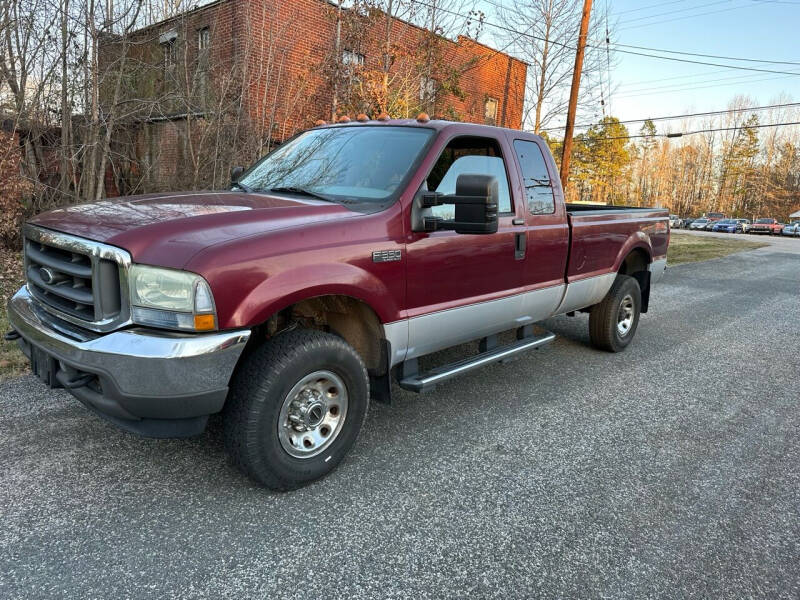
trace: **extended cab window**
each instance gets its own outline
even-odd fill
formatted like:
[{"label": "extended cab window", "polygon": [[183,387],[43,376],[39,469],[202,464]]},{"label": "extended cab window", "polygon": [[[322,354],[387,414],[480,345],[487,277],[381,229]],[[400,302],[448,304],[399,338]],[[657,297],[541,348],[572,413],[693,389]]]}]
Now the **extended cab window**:
[{"label": "extended cab window", "polygon": [[514,140],[514,146],[520,165],[526,191],[528,209],[531,214],[538,215],[554,213],[555,209],[552,185],[543,154],[538,145],[534,142],[523,140]]},{"label": "extended cab window", "polygon": [[[456,181],[460,174],[480,174],[491,175],[497,177],[499,197],[498,201],[500,214],[512,212],[508,181],[505,165],[498,142],[492,138],[469,137],[460,137],[451,140],[442,152],[427,179],[427,189],[445,194],[454,194],[456,190]],[[446,219],[454,219],[454,205],[441,205],[432,208],[433,215]]]}]

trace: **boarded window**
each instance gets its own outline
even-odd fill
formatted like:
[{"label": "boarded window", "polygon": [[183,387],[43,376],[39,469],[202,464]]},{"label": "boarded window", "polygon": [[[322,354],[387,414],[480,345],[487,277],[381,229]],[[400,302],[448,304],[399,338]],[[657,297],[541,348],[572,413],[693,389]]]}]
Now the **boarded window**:
[{"label": "boarded window", "polygon": [[342,64],[350,66],[363,66],[365,62],[365,56],[357,52],[348,49],[344,49],[342,53]]},{"label": "boarded window", "polygon": [[198,48],[200,52],[207,50],[209,46],[210,40],[210,32],[208,27],[204,27],[199,29],[198,30]]},{"label": "boarded window", "polygon": [[175,65],[176,61],[176,50],[174,41],[169,41],[161,44],[162,51],[163,55],[163,63],[164,69],[168,71]]},{"label": "boarded window", "polygon": [[438,84],[436,80],[430,77],[422,76],[420,79],[420,101],[421,105],[426,107],[430,104],[435,103]]},{"label": "boarded window", "polygon": [[496,125],[497,119],[498,100],[494,98],[487,98],[485,102],[484,113],[485,123],[489,125]]}]

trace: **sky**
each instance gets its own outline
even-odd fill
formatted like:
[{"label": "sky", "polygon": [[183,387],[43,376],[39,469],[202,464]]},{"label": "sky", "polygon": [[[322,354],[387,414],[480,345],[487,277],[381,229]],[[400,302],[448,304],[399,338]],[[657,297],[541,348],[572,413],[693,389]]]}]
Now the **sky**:
[{"label": "sky", "polygon": [[[800,0],[621,0],[608,0],[612,40],[621,44],[763,60],[796,62],[795,65],[732,61],[708,58],[672,55],[678,58],[799,73],[793,76],[754,72],[655,59],[619,53],[610,74],[611,86],[610,113],[622,120],[725,109],[735,95],[750,96],[754,106],[770,104],[783,93],[800,102]],[[487,19],[496,19],[491,4],[485,4]],[[605,7],[606,0],[594,0],[594,10]],[[490,43],[491,33],[487,27],[485,41]],[[628,49],[637,52],[650,52],[646,50]]]}]

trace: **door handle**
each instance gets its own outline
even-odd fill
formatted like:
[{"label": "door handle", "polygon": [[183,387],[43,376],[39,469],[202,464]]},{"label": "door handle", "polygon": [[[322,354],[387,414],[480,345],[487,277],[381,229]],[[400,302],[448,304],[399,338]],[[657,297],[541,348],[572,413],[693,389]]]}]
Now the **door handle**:
[{"label": "door handle", "polygon": [[526,232],[515,233],[515,260],[521,260],[525,258],[526,248]]},{"label": "door handle", "polygon": [[523,225],[524,225],[525,222],[524,219],[520,218],[514,218],[512,221],[512,225],[516,226]]}]

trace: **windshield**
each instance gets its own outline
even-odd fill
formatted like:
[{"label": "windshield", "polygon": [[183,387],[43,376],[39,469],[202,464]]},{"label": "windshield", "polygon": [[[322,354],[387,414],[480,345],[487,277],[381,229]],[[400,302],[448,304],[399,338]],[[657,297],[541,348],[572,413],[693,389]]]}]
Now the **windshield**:
[{"label": "windshield", "polygon": [[735,224],[735,222],[731,220],[724,219],[717,222],[717,223],[721,225],[726,225]]},{"label": "windshield", "polygon": [[760,219],[756,220],[756,223],[763,224],[772,224],[773,222],[773,220],[768,218],[762,218],[764,219]]},{"label": "windshield", "polygon": [[284,144],[251,168],[240,180],[244,188],[254,191],[274,190],[287,193],[297,193],[345,203],[354,202],[380,203],[389,199],[398,189],[434,131],[429,128],[393,126],[359,126],[316,129],[305,132]]},{"label": "windshield", "polygon": [[708,219],[698,219],[693,222],[695,223],[707,223],[708,221]]}]

